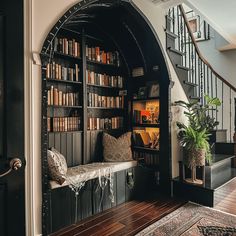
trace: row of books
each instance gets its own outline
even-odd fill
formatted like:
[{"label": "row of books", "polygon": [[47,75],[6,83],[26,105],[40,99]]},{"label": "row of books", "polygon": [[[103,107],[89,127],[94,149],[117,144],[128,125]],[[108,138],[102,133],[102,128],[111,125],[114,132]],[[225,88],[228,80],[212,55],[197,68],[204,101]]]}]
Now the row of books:
[{"label": "row of books", "polygon": [[75,64],[74,68],[66,67],[65,67],[60,64],[58,64],[54,62],[50,63],[49,62],[46,66],[46,78],[49,79],[66,80],[70,81],[74,81],[78,82],[79,80],[79,75],[80,69],[78,65],[79,64]]},{"label": "row of books", "polygon": [[159,165],[159,155],[155,154],[148,153],[135,151],[134,150],[133,155],[135,160],[140,160],[140,162],[144,162],[146,165],[150,165],[154,166],[155,165]]},{"label": "row of books", "polygon": [[123,77],[119,76],[111,76],[111,75],[95,73],[94,71],[86,70],[86,80],[88,84],[98,85],[103,86],[107,86],[114,87],[123,88]]},{"label": "row of books", "polygon": [[54,87],[52,85],[48,91],[47,95],[48,105],[61,106],[79,106],[79,94],[77,91],[76,93],[72,92],[64,92]]},{"label": "row of books", "polygon": [[124,108],[124,96],[118,96],[114,97],[108,96],[101,96],[96,93],[93,93],[89,92],[88,95],[88,104],[86,104],[90,107],[96,107],[113,108]]},{"label": "row of books", "polygon": [[48,117],[47,120],[47,128],[48,132],[64,132],[73,131],[77,131],[81,130],[81,117],[75,116],[73,117]]},{"label": "row of books", "polygon": [[54,51],[68,55],[75,57],[80,57],[80,43],[74,39],[60,38],[56,37],[54,40]]},{"label": "row of books", "polygon": [[118,129],[123,127],[123,117],[113,117],[111,118],[88,118],[88,130],[105,130]]},{"label": "row of books", "polygon": [[90,60],[95,61],[106,64],[110,64],[118,66],[120,66],[120,64],[119,53],[117,51],[113,52],[106,52],[99,47],[100,46],[94,47],[89,47],[87,44],[86,46],[86,57]]}]

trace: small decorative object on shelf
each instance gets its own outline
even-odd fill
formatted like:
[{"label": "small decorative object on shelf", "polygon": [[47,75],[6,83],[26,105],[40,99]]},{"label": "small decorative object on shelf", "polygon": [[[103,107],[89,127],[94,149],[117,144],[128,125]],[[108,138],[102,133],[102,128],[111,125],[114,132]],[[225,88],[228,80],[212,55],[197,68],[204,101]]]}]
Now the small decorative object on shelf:
[{"label": "small decorative object on shelf", "polygon": [[[158,124],[159,122],[159,101],[143,101],[146,103],[144,104],[140,100],[138,105],[134,105],[133,116],[133,122],[136,124]],[[135,107],[139,107],[138,108],[142,107],[145,109],[141,110],[136,110]]]},{"label": "small decorative object on shelf", "polygon": [[159,84],[155,83],[157,84],[154,84],[150,85],[149,90],[148,98],[149,96],[149,98],[158,97],[159,95]]},{"label": "small decorative object on shelf", "polygon": [[136,67],[138,68],[133,68],[132,73],[132,77],[139,77],[144,75],[144,68],[142,67]]},{"label": "small decorative object on shelf", "polygon": [[136,130],[133,132],[134,144],[137,146],[143,147],[147,147],[153,149],[159,150],[159,131],[155,131],[149,132],[142,130]]}]

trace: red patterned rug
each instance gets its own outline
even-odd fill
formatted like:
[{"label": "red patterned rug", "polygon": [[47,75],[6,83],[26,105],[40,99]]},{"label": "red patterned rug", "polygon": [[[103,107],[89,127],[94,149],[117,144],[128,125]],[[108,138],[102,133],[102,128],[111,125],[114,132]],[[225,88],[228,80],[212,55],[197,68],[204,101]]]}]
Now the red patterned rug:
[{"label": "red patterned rug", "polygon": [[207,235],[214,236],[236,236],[236,216],[232,215],[216,210],[189,202],[175,211],[140,232],[135,236],[146,236],[144,235],[153,236],[203,236]]}]

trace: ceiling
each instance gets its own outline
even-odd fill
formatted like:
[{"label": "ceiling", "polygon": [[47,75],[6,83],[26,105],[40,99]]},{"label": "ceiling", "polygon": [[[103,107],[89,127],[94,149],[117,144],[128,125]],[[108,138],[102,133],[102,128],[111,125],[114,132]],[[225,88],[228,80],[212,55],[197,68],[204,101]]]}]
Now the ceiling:
[{"label": "ceiling", "polygon": [[224,0],[226,1],[218,0],[184,0],[180,1],[176,0],[151,0],[153,3],[158,4],[163,7],[166,8],[170,7],[171,5],[175,5],[181,2],[185,3],[192,8],[195,12],[199,12],[212,27],[230,43],[224,46],[227,50],[228,49],[236,48],[236,0]]}]

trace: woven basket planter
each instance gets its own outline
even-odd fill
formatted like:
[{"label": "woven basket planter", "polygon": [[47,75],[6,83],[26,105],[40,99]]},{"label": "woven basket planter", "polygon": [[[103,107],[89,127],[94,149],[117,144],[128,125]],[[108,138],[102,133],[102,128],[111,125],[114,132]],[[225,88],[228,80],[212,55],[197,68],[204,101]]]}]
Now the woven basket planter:
[{"label": "woven basket planter", "polygon": [[205,157],[206,153],[205,149],[194,149],[186,151],[185,152],[184,159],[184,163],[190,168],[200,166],[205,166]]}]

